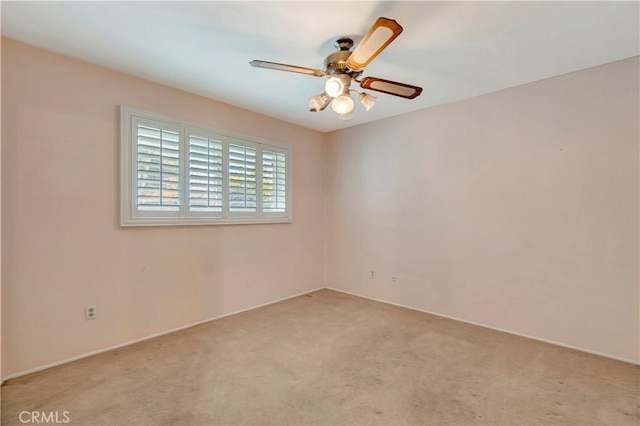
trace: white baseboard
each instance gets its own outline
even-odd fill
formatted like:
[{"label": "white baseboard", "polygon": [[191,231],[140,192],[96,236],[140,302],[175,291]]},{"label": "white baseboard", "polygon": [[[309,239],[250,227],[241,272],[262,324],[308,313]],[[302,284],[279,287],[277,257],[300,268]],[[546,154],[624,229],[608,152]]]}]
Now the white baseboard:
[{"label": "white baseboard", "polygon": [[617,356],[542,338],[528,335],[472,321],[454,317],[423,309],[371,297],[335,288],[329,287],[320,287],[315,289],[303,292],[265,303],[239,310],[230,313],[189,324],[122,343],[48,364],[5,376],[0,379],[0,387],[6,381],[12,379],[85,358],[154,338],[233,315],[252,310],[321,290],[326,289],[358,297],[429,314],[501,332],[547,343],[566,348],[637,365],[640,365],[640,361]]},{"label": "white baseboard", "polygon": [[3,377],[0,381],[0,387],[5,381],[54,367],[85,358],[112,350],[120,348],[147,340],[157,337],[175,332],[233,315],[252,310],[311,293],[324,289],[324,287],[317,288],[258,305],[235,311],[230,313],[207,319],[168,330],[118,344],[94,351],[86,353],[62,360],[16,373]]},{"label": "white baseboard", "polygon": [[326,287],[326,289],[370,300],[409,309],[464,323],[489,329],[509,334],[558,346],[583,352],[632,364],[640,365],[640,360],[634,360],[584,348],[525,334],[503,329],[496,327],[472,321],[454,317],[414,307],[375,298],[331,287]]}]

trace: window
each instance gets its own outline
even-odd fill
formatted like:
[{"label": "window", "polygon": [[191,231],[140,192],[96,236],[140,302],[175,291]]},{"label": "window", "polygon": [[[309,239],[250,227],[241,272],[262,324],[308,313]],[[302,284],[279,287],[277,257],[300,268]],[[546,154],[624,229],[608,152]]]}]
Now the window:
[{"label": "window", "polygon": [[233,212],[255,212],[257,209],[257,164],[257,148],[233,144],[229,144],[229,149],[229,209]]},{"label": "window", "polygon": [[214,129],[210,129],[176,119],[122,106],[121,111],[121,226],[150,226],[194,224],[281,223],[292,221],[291,194],[292,148],[286,144],[249,138]]},{"label": "window", "polygon": [[263,196],[262,203],[264,211],[275,212],[286,212],[286,157],[283,152],[269,151],[265,149],[262,153],[262,180]]}]

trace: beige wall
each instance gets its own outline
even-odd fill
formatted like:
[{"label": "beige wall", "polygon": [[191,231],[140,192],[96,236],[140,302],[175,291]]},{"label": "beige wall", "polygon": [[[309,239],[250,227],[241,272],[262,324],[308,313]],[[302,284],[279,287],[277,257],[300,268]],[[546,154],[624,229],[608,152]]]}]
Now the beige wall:
[{"label": "beige wall", "polygon": [[[160,85],[3,39],[2,44],[2,257],[3,342],[2,373],[3,377],[106,347],[314,289],[323,286],[324,210],[326,144],[323,134]],[[119,182],[119,138],[118,107],[122,103],[243,134],[290,143],[294,146],[294,224],[137,228],[118,228]],[[99,319],[85,322],[83,306],[96,303]]]},{"label": "beige wall", "polygon": [[[326,285],[339,289],[635,361],[639,360],[638,220],[639,70],[638,57],[439,107],[429,109],[333,133],[329,138],[328,240],[326,250]],[[429,96],[428,79],[423,96]],[[391,275],[397,276],[396,284],[390,282]],[[377,278],[368,277],[372,268]]]},{"label": "beige wall", "polygon": [[[2,220],[1,216],[2,208],[2,157],[2,136],[0,131],[0,387],[3,383],[2,364],[2,298],[2,228]],[[1,44],[0,42],[0,82],[1,80]],[[1,98],[1,85],[0,83],[0,100]],[[1,399],[1,387],[0,389],[0,401]],[[0,129],[2,124],[0,119]],[[1,112],[1,105],[0,107],[0,114]]]},{"label": "beige wall", "polygon": [[[638,58],[623,61],[437,108],[433,108],[326,135],[180,91],[2,39],[2,377],[316,288],[323,285],[638,362]],[[118,109],[121,103],[248,135],[294,144],[294,224],[147,228],[118,228]],[[83,305],[98,304],[98,320],[84,321]]]}]

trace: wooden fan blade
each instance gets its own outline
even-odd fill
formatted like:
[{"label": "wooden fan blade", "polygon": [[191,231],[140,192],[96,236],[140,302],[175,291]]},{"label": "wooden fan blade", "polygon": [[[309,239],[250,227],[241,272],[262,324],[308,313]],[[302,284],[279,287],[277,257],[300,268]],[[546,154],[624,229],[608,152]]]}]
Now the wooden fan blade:
[{"label": "wooden fan blade", "polygon": [[379,17],[369,31],[358,45],[350,56],[347,61],[347,65],[351,70],[360,71],[368,64],[392,42],[395,38],[399,36],[403,29],[396,21],[383,17]]},{"label": "wooden fan blade", "polygon": [[251,66],[260,68],[264,68],[283,71],[305,74],[320,77],[324,76],[325,72],[320,70],[309,68],[291,65],[271,62],[256,60],[250,62]]},{"label": "wooden fan blade", "polygon": [[360,86],[363,88],[380,92],[409,99],[413,99],[420,95],[423,89],[419,87],[397,82],[373,77],[365,77],[360,82]]}]

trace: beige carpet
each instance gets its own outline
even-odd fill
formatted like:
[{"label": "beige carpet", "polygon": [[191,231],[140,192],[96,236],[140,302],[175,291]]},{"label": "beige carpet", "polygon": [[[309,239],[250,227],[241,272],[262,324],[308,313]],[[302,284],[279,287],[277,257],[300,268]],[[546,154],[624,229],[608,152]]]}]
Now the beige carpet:
[{"label": "beige carpet", "polygon": [[2,425],[22,425],[17,417],[21,411],[59,412],[68,411],[71,425],[210,425],[218,424],[305,425],[405,425],[412,424],[453,425],[640,425],[639,367],[331,291],[325,290],[209,323],[10,381],[2,389]]}]

